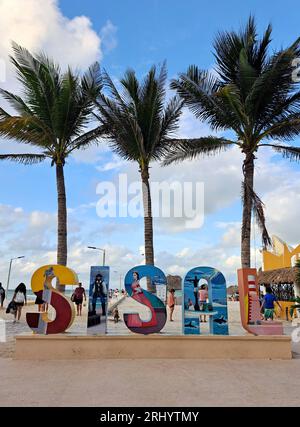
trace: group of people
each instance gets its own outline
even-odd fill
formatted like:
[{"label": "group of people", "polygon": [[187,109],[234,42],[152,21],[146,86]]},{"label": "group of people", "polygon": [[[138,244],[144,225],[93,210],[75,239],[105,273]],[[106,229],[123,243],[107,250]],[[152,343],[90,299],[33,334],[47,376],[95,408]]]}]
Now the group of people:
[{"label": "group of people", "polygon": [[[26,287],[24,283],[20,283],[15,290],[13,296],[11,300],[8,304],[6,310],[6,314],[14,314],[14,323],[20,322],[23,307],[27,304],[27,291]],[[85,290],[80,282],[78,286],[74,291],[71,299],[75,304],[77,308],[77,314],[79,317],[82,313],[83,298],[86,302],[86,295]],[[38,305],[38,311],[48,311],[48,305],[39,297],[37,297],[34,303]],[[6,298],[6,292],[1,283],[0,284],[0,308],[3,309],[4,307],[4,302]]]},{"label": "group of people", "polygon": [[[7,307],[6,312],[14,315],[14,323],[20,321],[22,309],[27,303],[27,291],[24,283],[20,283],[15,290],[12,299]],[[107,287],[101,274],[98,274],[93,285],[92,294],[92,302],[91,311],[96,314],[96,308],[97,300],[100,299],[102,315],[106,315],[107,295]],[[261,310],[263,314],[264,320],[273,320],[274,318],[275,304],[277,304],[282,311],[282,308],[276,297],[272,292],[271,288],[267,286],[265,296],[261,298]],[[83,302],[87,301],[86,292],[81,282],[74,291],[71,300],[75,303],[77,310],[77,315],[81,317]],[[202,312],[207,310],[208,294],[208,290],[207,285],[203,284],[197,292],[197,310]],[[173,316],[176,304],[175,289],[170,289],[168,294],[167,305],[169,309],[169,320],[173,322]],[[3,309],[6,296],[6,292],[1,283],[0,284],[0,308]],[[189,297],[185,309],[195,309],[195,305]],[[39,311],[44,310],[45,301],[38,301],[38,297],[35,302],[35,303],[39,305]],[[200,314],[200,322],[206,322],[206,315]],[[109,292],[109,297],[112,297],[112,291]]]},{"label": "group of people", "polygon": [[123,288],[120,292],[119,289],[109,289],[108,295],[109,299],[111,299],[115,298],[116,299],[120,297],[118,296],[122,296],[122,297],[127,295],[126,291]]},{"label": "group of people", "polygon": [[[281,311],[282,308],[276,297],[273,293],[271,288],[267,286],[266,290],[265,295],[260,298],[261,307],[261,311],[263,315],[264,320],[268,321],[274,319],[275,308],[275,304],[277,304]],[[201,285],[199,290],[196,291],[196,287],[194,288],[194,292],[196,303],[195,303],[189,298],[184,308],[202,312],[207,310],[208,306],[208,289],[206,284]],[[200,315],[200,322],[206,322],[206,315]]]}]

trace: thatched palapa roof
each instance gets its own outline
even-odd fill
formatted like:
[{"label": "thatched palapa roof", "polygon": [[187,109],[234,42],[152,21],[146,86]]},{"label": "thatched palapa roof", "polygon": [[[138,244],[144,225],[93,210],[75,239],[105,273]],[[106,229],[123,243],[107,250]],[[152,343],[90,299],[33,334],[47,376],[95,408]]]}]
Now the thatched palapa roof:
[{"label": "thatched palapa roof", "polygon": [[168,275],[167,278],[167,283],[168,289],[170,289],[172,288],[176,290],[181,290],[182,288],[182,278],[180,276],[176,276]]},{"label": "thatched palapa roof", "polygon": [[291,268],[284,268],[276,269],[268,271],[260,271],[258,274],[258,281],[259,285],[263,285],[284,284],[294,284],[296,281],[297,271],[298,271],[297,267],[293,267]]},{"label": "thatched palapa roof", "polygon": [[227,290],[227,295],[231,296],[238,292],[238,286],[232,285],[228,287]]}]

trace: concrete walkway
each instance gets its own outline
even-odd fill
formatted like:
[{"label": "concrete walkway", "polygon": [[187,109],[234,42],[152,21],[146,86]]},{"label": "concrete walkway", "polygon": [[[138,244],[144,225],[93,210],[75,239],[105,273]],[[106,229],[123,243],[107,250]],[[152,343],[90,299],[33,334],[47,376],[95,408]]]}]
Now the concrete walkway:
[{"label": "concrete walkway", "polygon": [[1,386],[0,391],[0,406],[99,406],[124,406],[128,407],[143,406],[172,406],[176,407],[197,406],[300,406],[299,386],[300,382],[300,360],[282,361],[230,361],[160,360],[122,360],[47,362],[29,362],[0,359]]},{"label": "concrete walkway", "polygon": [[[300,393],[299,389],[300,379],[300,343],[293,343],[294,360],[286,361],[236,361],[155,360],[122,360],[52,361],[36,362],[12,360],[14,349],[14,334],[28,333],[28,328],[25,323],[24,315],[20,324],[12,324],[10,315],[0,314],[6,321],[7,342],[0,344],[0,406],[108,406],[112,407],[117,406],[171,406],[175,407],[198,406],[300,406]],[[229,310],[229,320],[231,333],[237,334],[244,333],[240,326],[238,304],[232,303]],[[77,331],[85,328],[86,319],[76,317],[73,328]],[[173,326],[177,328],[180,315],[178,308]],[[290,333],[293,329],[289,323],[285,328],[286,333]],[[111,321],[110,325],[113,330],[115,326]]]}]

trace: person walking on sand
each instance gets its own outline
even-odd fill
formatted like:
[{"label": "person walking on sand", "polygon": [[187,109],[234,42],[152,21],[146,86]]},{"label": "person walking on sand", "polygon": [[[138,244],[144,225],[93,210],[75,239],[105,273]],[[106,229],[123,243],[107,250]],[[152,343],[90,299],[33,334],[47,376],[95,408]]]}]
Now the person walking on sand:
[{"label": "person walking on sand", "polygon": [[266,289],[266,294],[264,297],[261,309],[265,308],[264,309],[264,320],[269,321],[274,319],[274,315],[275,303],[279,306],[280,310],[282,310],[282,308],[280,304],[277,300],[276,296],[272,293],[272,289],[268,286]]},{"label": "person walking on sand", "polygon": [[176,303],[175,290],[176,289],[170,289],[168,296],[167,304],[170,310],[170,321],[173,322],[173,315]]},{"label": "person walking on sand", "polygon": [[74,302],[77,308],[77,316],[81,316],[82,315],[82,311],[83,297],[86,302],[86,294],[85,290],[82,285],[82,283],[79,283],[77,288],[75,289],[74,294]]},{"label": "person walking on sand", "polygon": [[13,300],[16,306],[16,310],[14,316],[15,317],[14,322],[19,322],[20,320],[23,306],[27,304],[26,287],[24,283],[20,283],[17,288],[16,288],[13,296]]},{"label": "person walking on sand", "polygon": [[3,306],[5,298],[5,290],[2,285],[2,283],[0,283],[0,308],[3,309]]}]

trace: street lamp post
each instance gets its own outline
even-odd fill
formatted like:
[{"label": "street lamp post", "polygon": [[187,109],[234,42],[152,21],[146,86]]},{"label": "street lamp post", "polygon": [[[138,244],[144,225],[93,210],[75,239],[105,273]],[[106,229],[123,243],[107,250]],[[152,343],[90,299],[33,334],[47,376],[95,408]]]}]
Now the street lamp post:
[{"label": "street lamp post", "polygon": [[105,266],[106,252],[106,250],[101,248],[90,246],[88,246],[88,249],[98,250],[103,252],[103,266]]},{"label": "street lamp post", "polygon": [[19,259],[25,258],[25,256],[18,256],[20,257],[12,258],[10,261],[8,276],[7,283],[6,291],[8,291],[9,287],[11,273],[12,265],[13,261]]},{"label": "street lamp post", "polygon": [[[121,273],[119,275],[119,290],[121,293],[122,289],[122,279],[123,277]],[[119,272],[114,270],[114,273],[119,273]]]}]

